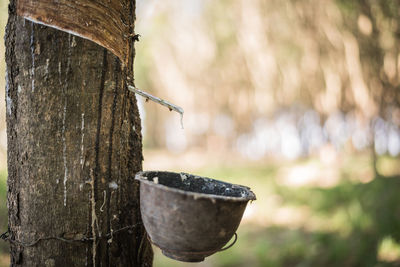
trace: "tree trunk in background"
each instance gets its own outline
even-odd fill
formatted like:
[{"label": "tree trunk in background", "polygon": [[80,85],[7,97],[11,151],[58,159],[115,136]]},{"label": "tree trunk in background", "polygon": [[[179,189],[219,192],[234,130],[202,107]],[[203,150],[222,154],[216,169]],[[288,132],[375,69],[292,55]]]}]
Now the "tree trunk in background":
[{"label": "tree trunk in background", "polygon": [[[138,185],[134,180],[135,173],[142,168],[141,126],[135,96],[126,89],[126,71],[122,69],[119,59],[103,48],[91,42],[72,35],[27,21],[15,15],[15,1],[11,0],[6,36],[7,86],[6,90],[8,149],[8,200],[12,266],[152,266],[152,250],[146,238],[145,231],[140,219]],[[135,5],[132,1],[131,6],[133,21]]]}]

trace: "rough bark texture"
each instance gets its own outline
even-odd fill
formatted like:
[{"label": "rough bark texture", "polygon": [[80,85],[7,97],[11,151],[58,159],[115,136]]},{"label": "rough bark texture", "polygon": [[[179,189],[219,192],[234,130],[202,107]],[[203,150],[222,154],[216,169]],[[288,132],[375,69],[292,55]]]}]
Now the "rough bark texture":
[{"label": "rough bark texture", "polygon": [[31,20],[82,36],[99,44],[108,49],[120,58],[123,63],[130,67],[132,57],[130,52],[133,48],[132,43],[132,39],[134,36],[132,24],[132,0],[82,0],[70,2],[72,0],[18,0],[17,7],[17,13],[22,16]]},{"label": "rough bark texture", "polygon": [[[142,168],[141,126],[135,96],[127,90],[125,83],[128,69],[121,69],[120,60],[108,51],[92,42],[48,27],[32,23],[17,16],[15,2],[11,0],[9,11],[9,18],[6,33],[7,86],[6,90],[8,149],[8,192],[9,224],[11,239],[11,262],[13,266],[151,266],[152,258],[151,247],[146,239],[140,217],[138,184],[134,180],[134,174]],[[86,241],[67,241],[86,239]]]}]

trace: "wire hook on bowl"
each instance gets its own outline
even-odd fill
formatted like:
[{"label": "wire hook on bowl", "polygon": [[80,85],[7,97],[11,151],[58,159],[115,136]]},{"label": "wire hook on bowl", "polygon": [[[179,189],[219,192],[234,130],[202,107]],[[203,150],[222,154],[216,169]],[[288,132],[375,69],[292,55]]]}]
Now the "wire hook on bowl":
[{"label": "wire hook on bowl", "polygon": [[218,251],[221,252],[219,251],[224,251],[230,248],[236,243],[237,239],[237,234],[235,231],[234,236],[234,240],[231,244],[224,248],[222,248]]}]

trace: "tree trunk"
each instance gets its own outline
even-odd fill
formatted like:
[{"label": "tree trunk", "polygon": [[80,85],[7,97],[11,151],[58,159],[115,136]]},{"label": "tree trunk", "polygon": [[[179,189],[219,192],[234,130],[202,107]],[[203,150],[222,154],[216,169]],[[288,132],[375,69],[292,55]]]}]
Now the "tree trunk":
[{"label": "tree trunk", "polygon": [[[126,89],[127,69],[122,69],[119,59],[105,49],[87,40],[22,19],[15,14],[15,0],[11,0],[5,41],[6,45],[7,78],[6,85],[8,152],[8,195],[11,266],[152,266],[152,250],[147,240],[140,216],[138,184],[134,180],[134,174],[142,168],[141,126],[135,96]],[[133,26],[135,5],[134,0],[131,4]]]}]

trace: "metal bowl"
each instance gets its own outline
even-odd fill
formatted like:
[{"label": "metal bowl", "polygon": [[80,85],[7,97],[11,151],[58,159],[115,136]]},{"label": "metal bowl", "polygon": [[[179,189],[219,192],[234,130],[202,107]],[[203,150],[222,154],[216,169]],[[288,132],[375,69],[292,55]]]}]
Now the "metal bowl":
[{"label": "metal bowl", "polygon": [[206,257],[220,250],[234,235],[239,225],[248,201],[256,199],[255,195],[248,187],[227,183],[212,179],[189,174],[157,171],[137,172],[135,179],[140,181],[140,205],[143,222],[151,242],[160,248],[165,256],[181,261],[190,262],[201,262]]}]

